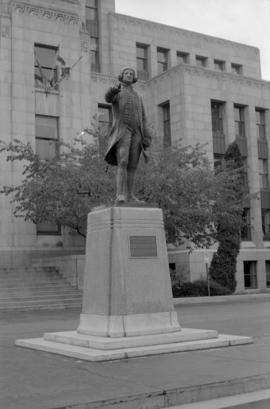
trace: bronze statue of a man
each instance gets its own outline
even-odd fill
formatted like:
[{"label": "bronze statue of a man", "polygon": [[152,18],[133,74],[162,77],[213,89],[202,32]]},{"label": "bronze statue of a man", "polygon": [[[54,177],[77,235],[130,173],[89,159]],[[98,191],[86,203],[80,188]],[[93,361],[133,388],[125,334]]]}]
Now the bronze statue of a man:
[{"label": "bronze statue of a man", "polygon": [[117,166],[116,187],[116,203],[134,202],[140,202],[134,195],[133,191],[135,174],[138,164],[141,152],[146,156],[145,151],[151,144],[152,137],[151,132],[147,124],[145,112],[142,99],[134,90],[132,86],[137,80],[134,69],[130,68],[124,68],[118,78],[120,82],[108,90],[105,96],[106,101],[112,104],[113,118],[113,122],[109,137],[108,148],[104,158],[110,165]]}]

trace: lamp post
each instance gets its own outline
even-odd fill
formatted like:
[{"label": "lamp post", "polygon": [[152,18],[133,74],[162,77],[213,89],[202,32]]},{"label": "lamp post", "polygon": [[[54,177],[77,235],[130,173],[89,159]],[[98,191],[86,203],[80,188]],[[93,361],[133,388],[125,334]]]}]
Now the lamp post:
[{"label": "lamp post", "polygon": [[208,296],[210,296],[211,295],[210,286],[209,269],[209,255],[205,253],[204,256],[204,260],[206,269],[207,285]]}]

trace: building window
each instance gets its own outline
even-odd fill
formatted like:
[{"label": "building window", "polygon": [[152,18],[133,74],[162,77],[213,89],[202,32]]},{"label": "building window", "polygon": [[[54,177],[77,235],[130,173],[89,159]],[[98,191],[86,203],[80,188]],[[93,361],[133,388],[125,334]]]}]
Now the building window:
[{"label": "building window", "polygon": [[169,62],[169,49],[157,48],[157,58],[158,74],[160,74],[168,70]]},{"label": "building window", "polygon": [[259,169],[260,187],[262,189],[268,189],[269,187],[268,168],[268,160],[266,159],[260,159],[258,160],[259,164]]},{"label": "building window", "polygon": [[183,52],[177,51],[177,64],[188,64],[189,62],[189,53],[185,52]]},{"label": "building window", "polygon": [[270,241],[270,209],[262,209],[262,221],[263,239],[269,241]]},{"label": "building window", "polygon": [[111,105],[102,104],[98,104],[98,119],[99,137],[98,141],[99,145],[99,150],[102,155],[103,155],[106,149],[107,145],[107,139],[111,125],[112,125],[112,112]]},{"label": "building window", "polygon": [[[50,87],[57,82],[57,65],[56,67],[57,59],[57,54],[58,48],[39,44],[35,44],[34,48],[35,64],[35,87],[42,89]],[[55,91],[58,86],[54,86]]]},{"label": "building window", "polygon": [[97,0],[86,0],[85,16],[85,20],[86,28],[90,35],[90,44],[91,66],[91,70],[95,72],[100,72],[99,45],[99,31],[98,8],[98,4]]},{"label": "building window", "polygon": [[219,173],[220,170],[223,165],[224,161],[224,156],[225,155],[221,154],[214,153],[213,158],[214,164],[214,168],[215,174]]},{"label": "building window", "polygon": [[85,4],[86,8],[85,15],[86,13],[86,27],[88,32],[91,33],[91,26],[92,22],[94,22],[98,21],[98,14],[97,1],[95,0],[86,0]]},{"label": "building window", "polygon": [[147,45],[140,44],[136,44],[136,52],[137,70],[137,74],[139,79],[146,80],[149,78],[149,74],[148,57],[148,50],[149,46]]},{"label": "building window", "polygon": [[99,39],[96,37],[91,37],[90,40],[90,46],[91,64],[91,70],[95,72],[99,72],[100,71],[99,60]]},{"label": "building window", "polygon": [[235,105],[234,106],[234,113],[235,131],[235,136],[237,137],[244,138],[246,137],[245,130],[245,109],[243,106]]},{"label": "building window", "polygon": [[58,118],[48,116],[36,115],[35,119],[36,133],[36,152],[40,157],[42,159],[52,159],[57,156],[58,148]]},{"label": "building window", "polygon": [[[39,158],[49,160],[56,157],[58,152],[58,118],[48,116],[36,115],[35,119],[36,135],[36,153],[41,157]],[[61,235],[61,226],[57,224],[45,222],[37,223],[36,230],[38,235]]]},{"label": "building window", "polygon": [[266,287],[269,288],[270,286],[270,260],[266,260],[265,262],[266,272]]},{"label": "building window", "polygon": [[214,68],[219,71],[225,71],[225,61],[214,59]]},{"label": "building window", "polygon": [[256,289],[257,287],[257,262],[255,261],[245,261],[243,262],[244,266],[244,285],[245,289]]},{"label": "building window", "polygon": [[208,58],[203,56],[196,55],[195,59],[196,61],[196,65],[199,67],[206,67],[207,65]]},{"label": "building window", "polygon": [[245,119],[245,108],[246,107],[235,104],[234,107],[234,114],[235,134],[236,140],[238,144],[239,149],[243,157],[247,157],[247,142],[246,138]]},{"label": "building window", "polygon": [[108,130],[112,123],[112,113],[111,106],[109,105],[102,104],[98,104],[98,119],[99,125],[101,128],[105,128]]},{"label": "building window", "polygon": [[159,105],[161,112],[162,121],[163,125],[163,144],[165,148],[171,146],[171,130],[170,111],[170,102],[168,101],[164,103],[160,105]]},{"label": "building window", "polygon": [[231,65],[231,72],[234,74],[241,75],[243,72],[243,66],[239,64],[233,63]]},{"label": "building window", "polygon": [[217,154],[224,154],[225,152],[225,145],[224,124],[224,114],[225,104],[222,102],[215,101],[211,101],[211,112],[212,124],[213,146],[213,152]]},{"label": "building window", "polygon": [[250,209],[248,208],[244,208],[243,211],[242,217],[244,225],[242,228],[241,233],[241,239],[244,241],[250,241],[251,239],[251,233],[250,214]]},{"label": "building window", "polygon": [[54,223],[46,222],[36,223],[36,229],[37,235],[61,235],[61,225]]},{"label": "building window", "polygon": [[221,102],[211,101],[211,107],[212,125],[212,129],[213,135],[224,135],[223,119],[224,107],[224,103]]},{"label": "building window", "polygon": [[257,138],[260,139],[264,139],[266,138],[265,127],[265,110],[255,108],[256,116],[256,120]]}]

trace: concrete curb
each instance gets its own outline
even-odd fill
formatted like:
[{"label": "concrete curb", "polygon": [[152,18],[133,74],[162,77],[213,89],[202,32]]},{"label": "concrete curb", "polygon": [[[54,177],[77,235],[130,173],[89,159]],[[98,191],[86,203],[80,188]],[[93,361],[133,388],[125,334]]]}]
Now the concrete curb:
[{"label": "concrete curb", "polygon": [[268,293],[261,293],[251,294],[253,293],[245,294],[238,294],[226,296],[198,297],[188,297],[174,298],[173,301],[174,305],[196,304],[219,303],[230,303],[242,301],[243,302],[249,302],[261,300],[267,300],[267,298],[270,302],[270,292]]},{"label": "concrete curb", "polygon": [[173,406],[197,402],[201,402],[222,397],[226,397],[270,388],[270,373],[262,375],[212,383],[199,385],[193,385],[189,387],[164,390],[148,393],[138,394],[131,396],[123,396],[116,399],[112,399],[68,405],[52,408],[55,409],[96,409],[100,408],[113,409],[136,409],[140,408],[155,409],[169,408]]}]

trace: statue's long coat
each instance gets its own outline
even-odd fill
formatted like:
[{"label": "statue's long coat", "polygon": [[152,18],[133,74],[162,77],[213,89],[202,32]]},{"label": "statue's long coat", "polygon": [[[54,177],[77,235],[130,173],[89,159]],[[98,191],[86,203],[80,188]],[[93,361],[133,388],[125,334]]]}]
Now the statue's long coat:
[{"label": "statue's long coat", "polygon": [[[112,103],[113,117],[113,121],[111,130],[109,134],[108,147],[105,156],[105,160],[111,165],[117,166],[116,143],[128,133],[133,131],[130,124],[134,115],[134,97],[136,102],[137,115],[139,120],[139,128],[142,138],[142,149],[149,147],[151,143],[152,137],[151,131],[147,123],[145,112],[142,99],[133,89],[127,91],[124,85],[120,92],[116,94],[111,87],[105,95],[105,100],[110,103]],[[130,92],[132,92],[132,97],[130,96]]]}]

